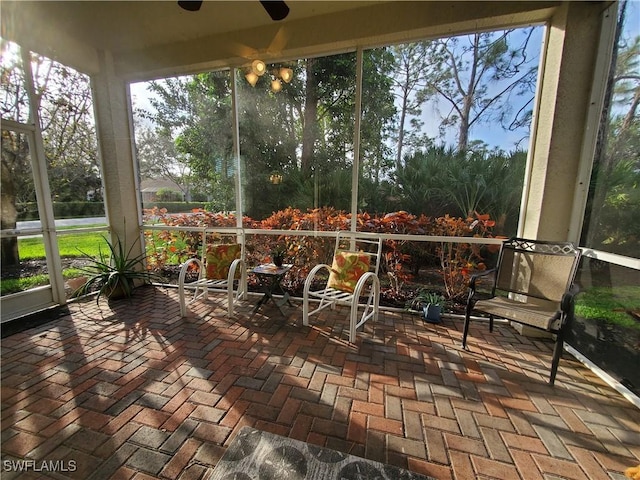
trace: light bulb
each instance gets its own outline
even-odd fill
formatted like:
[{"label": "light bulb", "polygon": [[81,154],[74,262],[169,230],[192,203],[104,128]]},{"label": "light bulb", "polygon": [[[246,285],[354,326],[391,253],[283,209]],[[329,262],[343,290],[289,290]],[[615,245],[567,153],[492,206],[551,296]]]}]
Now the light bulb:
[{"label": "light bulb", "polygon": [[253,73],[258,76],[263,76],[266,71],[266,66],[264,62],[260,60],[254,60],[252,63],[251,68]]},{"label": "light bulb", "polygon": [[284,82],[289,83],[292,79],[293,75],[293,71],[291,68],[283,67],[282,67],[279,72],[280,77],[281,77]]},{"label": "light bulb", "polygon": [[249,71],[245,76],[245,77],[249,84],[253,87],[255,87],[259,77],[252,71]]},{"label": "light bulb", "polygon": [[282,84],[279,79],[276,78],[271,81],[271,88],[273,92],[278,92],[281,90],[282,86]]}]

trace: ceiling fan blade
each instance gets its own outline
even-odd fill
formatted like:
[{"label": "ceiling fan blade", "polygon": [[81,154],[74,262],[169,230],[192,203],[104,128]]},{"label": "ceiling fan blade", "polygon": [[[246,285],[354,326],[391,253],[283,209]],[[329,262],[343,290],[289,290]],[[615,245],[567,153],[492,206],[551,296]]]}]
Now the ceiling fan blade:
[{"label": "ceiling fan blade", "polygon": [[277,21],[285,19],[289,12],[289,8],[285,2],[281,0],[260,0],[260,2],[266,11],[272,19],[272,20]]},{"label": "ceiling fan blade", "polygon": [[273,55],[278,55],[285,49],[288,42],[290,38],[290,34],[283,23],[278,29],[271,42],[267,48],[266,52]]},{"label": "ceiling fan blade", "polygon": [[203,1],[201,0],[178,0],[178,5],[182,8],[188,11],[197,11],[201,8]]}]

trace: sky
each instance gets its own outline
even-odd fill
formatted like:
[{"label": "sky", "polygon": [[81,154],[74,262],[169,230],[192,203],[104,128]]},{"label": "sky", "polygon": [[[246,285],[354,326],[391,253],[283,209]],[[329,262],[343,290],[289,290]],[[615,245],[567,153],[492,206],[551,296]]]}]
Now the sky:
[{"label": "sky", "polygon": [[[488,144],[490,148],[497,147],[506,151],[512,151],[518,146],[522,149],[528,149],[528,128],[524,128],[514,131],[506,131],[494,122],[476,125],[470,131],[470,140],[480,140]],[[424,123],[423,131],[431,138],[435,138],[437,144],[444,143],[448,145],[455,145],[456,139],[456,128],[450,128],[442,138],[438,129],[439,125],[439,118],[448,111],[446,104],[442,102],[438,104],[431,102],[423,106],[423,112],[421,119]],[[624,35],[627,39],[640,35],[640,0],[629,0]],[[146,90],[145,82],[131,84],[132,101],[135,108],[141,108],[150,109],[149,94]],[[530,54],[533,58],[536,66],[538,62],[544,29],[539,27],[536,32],[535,37],[530,43]],[[512,97],[510,101],[514,111],[519,109],[525,97]],[[495,88],[501,88],[497,84]]]}]

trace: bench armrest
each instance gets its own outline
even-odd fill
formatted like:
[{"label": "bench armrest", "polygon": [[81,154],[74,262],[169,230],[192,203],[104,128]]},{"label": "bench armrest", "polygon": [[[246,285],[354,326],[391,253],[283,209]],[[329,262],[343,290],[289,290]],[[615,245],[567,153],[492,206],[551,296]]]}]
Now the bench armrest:
[{"label": "bench armrest", "polygon": [[475,297],[476,295],[476,281],[480,278],[491,275],[498,270],[494,268],[475,274],[470,277],[469,284],[467,302],[467,311],[471,311],[476,301]]},{"label": "bench armrest", "polygon": [[480,278],[490,275],[496,272],[498,270],[494,268],[494,269],[485,270],[485,271],[478,273],[475,274],[470,277],[469,284],[469,289],[473,291],[475,294],[476,286],[476,281]]},{"label": "bench armrest", "polygon": [[580,293],[580,289],[578,285],[572,284],[567,292],[563,296],[561,300],[561,310],[566,314],[572,313],[574,309],[575,301],[575,296]]}]

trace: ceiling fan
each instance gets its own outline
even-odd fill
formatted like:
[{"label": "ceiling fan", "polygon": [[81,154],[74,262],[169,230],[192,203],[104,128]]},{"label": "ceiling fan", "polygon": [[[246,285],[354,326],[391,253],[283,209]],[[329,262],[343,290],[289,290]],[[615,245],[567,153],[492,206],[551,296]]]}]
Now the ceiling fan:
[{"label": "ceiling fan", "polygon": [[[272,20],[276,21],[283,20],[289,14],[289,8],[285,2],[281,0],[259,0],[261,4]],[[203,1],[201,0],[179,0],[178,5],[182,8],[189,11],[197,11],[201,8]]]}]

